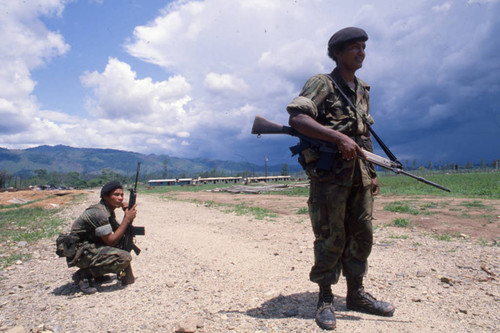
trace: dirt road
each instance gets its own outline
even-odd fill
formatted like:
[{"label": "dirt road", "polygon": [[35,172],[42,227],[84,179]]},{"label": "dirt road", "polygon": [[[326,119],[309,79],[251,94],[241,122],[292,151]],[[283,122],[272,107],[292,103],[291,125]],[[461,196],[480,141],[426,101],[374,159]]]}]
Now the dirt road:
[{"label": "dirt road", "polygon": [[[25,332],[32,330],[55,332],[173,332],[178,324],[194,326],[197,332],[322,332],[314,323],[314,312],[317,299],[316,286],[307,280],[313,258],[312,247],[313,237],[306,214],[284,214],[259,220],[249,215],[237,215],[222,206],[204,204],[205,200],[194,202],[142,194],[138,200],[138,215],[135,224],[146,226],[146,236],[137,238],[137,244],[142,250],[140,256],[133,255],[133,268],[137,278],[136,283],[123,289],[115,279],[99,286],[100,293],[83,296],[71,282],[71,275],[75,269],[68,269],[64,260],[54,255],[54,240],[40,242],[32,246],[33,259],[13,266],[0,273],[0,332],[21,326]],[[469,238],[446,241],[439,240],[417,228],[398,228],[380,224],[375,231],[375,243],[370,260],[370,270],[366,279],[366,289],[376,297],[393,302],[397,309],[393,318],[383,318],[345,310],[345,279],[341,280],[334,288],[338,332],[500,332],[500,270],[499,247],[483,246]],[[67,220],[66,231],[74,218],[87,206],[97,201],[97,193],[92,193],[88,199],[66,209],[63,214]],[[376,216],[379,222],[385,213],[378,206]],[[235,195],[233,205],[239,200]]]}]

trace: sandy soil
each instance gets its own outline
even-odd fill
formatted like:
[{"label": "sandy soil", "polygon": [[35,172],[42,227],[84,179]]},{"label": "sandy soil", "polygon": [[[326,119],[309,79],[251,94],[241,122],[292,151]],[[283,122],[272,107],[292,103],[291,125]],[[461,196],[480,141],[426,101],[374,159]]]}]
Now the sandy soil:
[{"label": "sandy soil", "polygon": [[59,208],[73,201],[77,197],[88,192],[89,191],[77,190],[46,190],[48,191],[40,190],[20,190],[18,191],[8,191],[0,192],[0,206],[7,206],[20,204],[24,207],[40,207],[49,209],[52,208]]},{"label": "sandy soil", "polygon": [[[418,196],[396,196],[381,195],[376,197],[374,209],[374,225],[384,225],[389,224],[396,218],[409,218],[413,226],[419,230],[440,234],[448,234],[468,238],[500,241],[500,200],[492,200],[464,199]],[[279,194],[271,195],[233,194],[216,192],[172,192],[169,197],[181,200],[190,200],[203,203],[210,202],[223,205],[243,204],[247,206],[266,208],[281,215],[297,215],[298,210],[307,208],[307,199],[303,197],[293,197]],[[383,209],[390,203],[398,203],[402,205],[407,205],[422,213],[417,215],[391,212]]]},{"label": "sandy soil", "polygon": [[[305,199],[282,196],[238,195],[223,193],[184,193],[169,197],[139,192],[138,216],[134,224],[146,226],[146,236],[137,237],[137,245],[143,250],[139,256],[133,255],[133,268],[137,278],[136,283],[125,288],[114,278],[98,286],[99,294],[83,295],[70,280],[75,268],[67,269],[64,259],[56,257],[54,240],[46,240],[28,245],[34,257],[29,262],[21,262],[0,272],[0,331],[95,332],[174,332],[180,324],[199,332],[322,332],[314,323],[314,313],[317,296],[316,286],[307,279],[313,258],[312,247],[313,237],[307,216],[296,212],[305,205]],[[484,246],[485,240],[499,239],[499,201],[480,201],[489,207],[488,212],[464,204],[465,199],[407,198],[381,196],[375,202],[375,243],[370,260],[370,270],[366,279],[366,289],[375,296],[394,303],[397,309],[393,318],[384,318],[348,311],[345,306],[345,279],[334,287],[338,332],[500,332],[500,263],[498,246]],[[237,215],[222,203],[252,205],[277,210],[277,216],[260,220],[250,215]],[[406,215],[383,211],[384,205],[394,201],[409,201],[417,207],[432,207],[433,215]],[[87,199],[67,206],[61,215],[67,220],[65,231],[84,208],[98,200],[98,191],[89,194]],[[388,225],[394,217],[410,217],[414,227],[400,228]],[[459,235],[450,241],[437,240],[433,232]]]}]

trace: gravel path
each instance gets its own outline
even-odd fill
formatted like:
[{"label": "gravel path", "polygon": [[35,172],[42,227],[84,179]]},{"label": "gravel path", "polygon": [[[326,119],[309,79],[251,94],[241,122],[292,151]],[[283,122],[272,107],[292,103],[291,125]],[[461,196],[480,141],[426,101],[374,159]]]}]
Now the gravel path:
[{"label": "gravel path", "polygon": [[[63,259],[54,254],[54,240],[42,241],[32,246],[33,259],[10,267],[0,273],[0,331],[18,332],[174,332],[184,326],[187,331],[206,332],[321,332],[314,322],[314,311],[317,298],[317,287],[307,279],[312,260],[312,234],[307,216],[294,214],[265,220],[258,220],[248,215],[238,216],[222,208],[140,194],[136,225],[146,226],[146,236],[137,237],[137,244],[142,250],[140,256],[133,255],[133,269],[137,278],[136,283],[123,289],[115,278],[99,286],[100,293],[84,296],[70,280],[75,268],[68,269]],[[337,332],[500,332],[500,263],[498,247],[479,246],[468,240],[441,241],[408,228],[378,227],[375,232],[375,244],[370,260],[370,268],[365,288],[376,297],[393,302],[397,308],[394,317],[387,318],[347,311],[345,305],[345,282],[344,278],[333,288],[337,312]],[[67,220],[66,230],[85,207],[98,200],[97,193],[91,193],[86,200],[66,209],[63,214]]]}]

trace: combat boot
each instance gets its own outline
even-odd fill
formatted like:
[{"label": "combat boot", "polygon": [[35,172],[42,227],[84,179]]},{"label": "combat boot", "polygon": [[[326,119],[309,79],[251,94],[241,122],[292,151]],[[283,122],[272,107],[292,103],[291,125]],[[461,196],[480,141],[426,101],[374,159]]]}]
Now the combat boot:
[{"label": "combat boot", "polygon": [[315,316],[315,320],[318,326],[323,329],[328,330],[334,330],[336,326],[336,320],[334,310],[333,300],[334,298],[331,289],[331,285],[320,285],[319,298],[316,312]]},{"label": "combat boot", "polygon": [[102,283],[107,282],[111,280],[111,277],[108,275],[99,275],[101,276],[96,276],[94,277],[94,281],[97,283]]},{"label": "combat boot", "polygon": [[387,302],[381,301],[376,300],[373,296],[366,292],[364,290],[362,279],[362,277],[356,278],[347,277],[347,282],[348,290],[346,299],[346,303],[347,309],[360,312],[382,316],[393,316],[395,311],[395,307],[391,304]]},{"label": "combat boot", "polygon": [[130,263],[129,266],[122,271],[119,278],[121,281],[122,286],[123,286],[135,283],[135,279]]},{"label": "combat boot", "polygon": [[80,269],[73,274],[73,280],[80,290],[82,292],[85,294],[93,294],[97,292],[97,290],[92,284],[92,275],[90,271],[91,270],[87,268],[85,269]]}]

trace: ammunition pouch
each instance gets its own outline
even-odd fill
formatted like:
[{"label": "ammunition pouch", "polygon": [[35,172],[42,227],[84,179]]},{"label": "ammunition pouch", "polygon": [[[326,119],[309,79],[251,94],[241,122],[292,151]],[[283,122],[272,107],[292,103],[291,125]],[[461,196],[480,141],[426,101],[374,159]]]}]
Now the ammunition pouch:
[{"label": "ammunition pouch", "polygon": [[304,170],[306,170],[308,165],[312,163],[316,163],[315,169],[326,171],[330,171],[332,167],[335,157],[338,151],[336,147],[332,145],[316,145],[313,140],[308,140],[301,138],[300,142],[296,145],[289,148],[293,155],[299,154],[298,161],[300,163]]},{"label": "ammunition pouch", "polygon": [[72,258],[75,256],[77,244],[79,243],[80,239],[78,236],[70,234],[61,234],[57,237],[56,242],[56,254],[60,257]]},{"label": "ammunition pouch", "polygon": [[319,151],[316,150],[311,148],[305,148],[301,153],[304,158],[304,161],[306,165],[316,162],[320,159],[320,156]]}]

